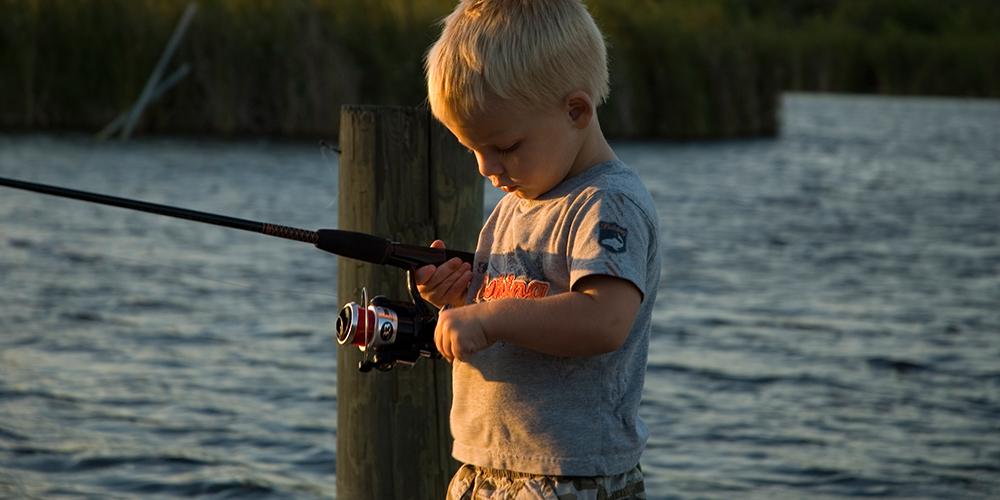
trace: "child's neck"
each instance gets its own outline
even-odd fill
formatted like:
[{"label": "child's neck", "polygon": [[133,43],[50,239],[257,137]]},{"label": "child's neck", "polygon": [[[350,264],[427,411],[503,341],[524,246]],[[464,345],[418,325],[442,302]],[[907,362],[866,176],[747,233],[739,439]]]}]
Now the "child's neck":
[{"label": "child's neck", "polygon": [[567,178],[571,178],[584,172],[595,166],[611,160],[617,160],[617,157],[612,149],[603,135],[595,115],[587,130],[588,134],[582,144],[574,161],[574,166]]}]

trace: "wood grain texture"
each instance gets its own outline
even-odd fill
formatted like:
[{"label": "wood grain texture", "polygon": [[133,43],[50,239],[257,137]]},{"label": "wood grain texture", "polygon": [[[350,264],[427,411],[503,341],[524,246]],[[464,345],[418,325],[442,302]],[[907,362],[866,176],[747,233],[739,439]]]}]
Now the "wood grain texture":
[{"label": "wood grain texture", "polygon": [[[473,250],[482,222],[482,180],[478,175],[474,160],[443,127],[433,121],[427,109],[377,106],[344,106],[341,113],[338,225],[340,229],[365,232],[409,244],[428,244],[440,237],[456,249]],[[410,370],[361,373],[357,370],[363,354],[353,347],[338,349],[337,390],[338,411],[337,432],[337,497],[348,499],[415,499],[444,498],[446,486],[457,465],[450,456],[452,442],[448,422],[451,398],[451,365],[443,361],[423,358]],[[369,296],[384,295],[394,299],[408,299],[405,271],[342,258],[338,260],[338,302],[361,301],[362,289],[367,288]]]}]

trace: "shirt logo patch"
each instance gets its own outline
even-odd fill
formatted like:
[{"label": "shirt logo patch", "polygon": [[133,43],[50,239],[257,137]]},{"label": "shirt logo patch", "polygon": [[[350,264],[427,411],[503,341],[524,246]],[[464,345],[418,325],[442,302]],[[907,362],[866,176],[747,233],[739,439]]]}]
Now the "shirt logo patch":
[{"label": "shirt logo patch", "polygon": [[622,253],[626,251],[626,242],[628,230],[612,222],[601,221],[599,227],[599,244],[608,251],[614,253]]}]

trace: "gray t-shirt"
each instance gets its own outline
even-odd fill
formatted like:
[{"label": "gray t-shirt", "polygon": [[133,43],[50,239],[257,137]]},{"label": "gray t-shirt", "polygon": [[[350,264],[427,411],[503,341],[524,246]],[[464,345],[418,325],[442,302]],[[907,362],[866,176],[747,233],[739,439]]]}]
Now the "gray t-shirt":
[{"label": "gray t-shirt", "polygon": [[454,362],[453,375],[454,398],[451,415],[455,459],[475,465],[545,475],[593,476],[622,473],[637,465],[648,436],[648,429],[638,416],[647,360],[651,315],[659,283],[658,222],[650,194],[634,171],[617,160],[599,164],[564,182],[536,200],[524,200],[510,194],[501,200],[482,229],[473,267],[474,272],[467,303],[514,297],[530,299],[568,292],[579,278],[597,273],[631,280],[644,296],[631,331],[622,347],[610,354],[588,357],[565,357],[546,354],[501,342],[475,354],[466,362]]}]

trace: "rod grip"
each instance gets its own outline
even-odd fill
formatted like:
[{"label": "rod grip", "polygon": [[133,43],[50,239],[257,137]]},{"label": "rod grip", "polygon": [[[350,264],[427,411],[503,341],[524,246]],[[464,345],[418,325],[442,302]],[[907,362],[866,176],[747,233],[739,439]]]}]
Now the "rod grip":
[{"label": "rod grip", "polygon": [[364,233],[340,230],[321,229],[317,231],[318,237],[315,246],[320,249],[341,256],[377,264],[385,264],[391,253],[391,240]]},{"label": "rod grip", "polygon": [[406,245],[393,242],[388,239],[364,233],[340,230],[322,229],[317,231],[318,237],[315,244],[317,248],[341,256],[381,265],[390,265],[408,270],[428,265],[439,265],[455,257],[472,264],[474,255],[468,252],[446,249],[438,249],[427,246]]}]

